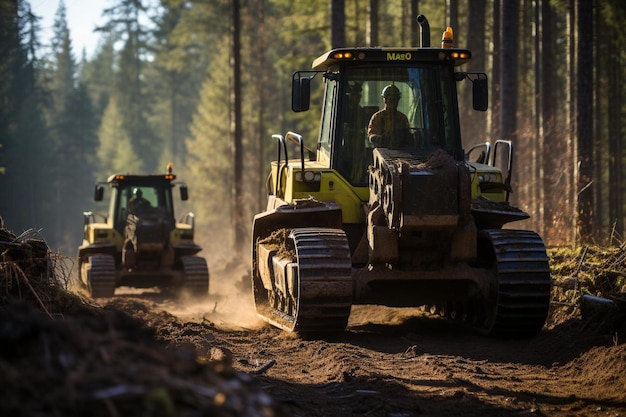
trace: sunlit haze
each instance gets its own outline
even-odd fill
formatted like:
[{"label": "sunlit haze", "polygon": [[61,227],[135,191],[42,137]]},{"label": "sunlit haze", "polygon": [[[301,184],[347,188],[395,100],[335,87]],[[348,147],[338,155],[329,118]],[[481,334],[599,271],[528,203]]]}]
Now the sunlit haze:
[{"label": "sunlit haze", "polygon": [[[111,5],[111,0],[65,0],[66,13],[67,21],[70,32],[74,55],[77,60],[81,59],[83,48],[86,52],[87,58],[91,58],[96,49],[101,33],[94,32],[94,28],[103,23],[102,11]],[[41,30],[40,35],[40,42],[46,46],[50,44],[55,16],[61,0],[30,0],[32,11],[35,15],[41,18],[40,23]]]}]

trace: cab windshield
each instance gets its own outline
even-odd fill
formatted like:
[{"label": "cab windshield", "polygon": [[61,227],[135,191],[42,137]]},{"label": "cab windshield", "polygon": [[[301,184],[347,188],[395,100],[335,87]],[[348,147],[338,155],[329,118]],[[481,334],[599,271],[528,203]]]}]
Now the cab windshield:
[{"label": "cab windshield", "polygon": [[[337,137],[332,165],[354,185],[367,185],[367,168],[372,160],[372,148],[379,147],[405,150],[417,155],[425,155],[437,148],[444,149],[457,158],[462,157],[458,120],[454,75],[452,66],[427,64],[422,66],[408,66],[388,68],[372,67],[343,68],[341,81],[342,88],[338,90],[340,107],[338,111]],[[327,88],[327,95],[332,92]]]},{"label": "cab windshield", "polygon": [[[154,214],[159,213],[173,219],[173,206],[170,183],[162,183],[164,184],[128,185],[124,184],[114,188],[114,197],[111,201],[110,214],[114,221],[114,227],[122,233],[126,223],[127,215],[132,214],[140,216],[148,214]],[[143,200],[141,206],[136,204],[139,199]],[[141,211],[137,208],[141,207]]]}]

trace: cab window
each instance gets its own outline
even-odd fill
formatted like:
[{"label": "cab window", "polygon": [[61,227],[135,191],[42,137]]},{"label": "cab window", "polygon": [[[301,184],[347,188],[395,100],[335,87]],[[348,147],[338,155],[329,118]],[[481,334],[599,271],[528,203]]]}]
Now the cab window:
[{"label": "cab window", "polygon": [[332,142],[332,134],[335,125],[334,120],[335,108],[334,104],[336,97],[337,82],[333,79],[325,78],[325,97],[323,107],[319,142],[320,152],[319,158],[320,162],[330,162],[330,158]]}]

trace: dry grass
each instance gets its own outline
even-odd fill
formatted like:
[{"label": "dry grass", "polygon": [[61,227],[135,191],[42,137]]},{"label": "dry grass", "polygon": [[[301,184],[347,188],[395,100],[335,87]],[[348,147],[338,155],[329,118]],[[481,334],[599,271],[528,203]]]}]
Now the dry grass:
[{"label": "dry grass", "polygon": [[552,275],[556,283],[567,287],[573,285],[575,290],[584,293],[608,298],[621,297],[626,293],[626,247],[610,247],[590,246],[572,249],[567,247],[552,248],[548,250]]},{"label": "dry grass", "polygon": [[73,260],[51,251],[45,241],[36,230],[32,229],[16,236],[6,229],[0,229],[0,306],[16,303],[26,303],[35,306],[51,318],[55,315],[78,310],[89,304],[87,300],[69,291],[70,276]]}]

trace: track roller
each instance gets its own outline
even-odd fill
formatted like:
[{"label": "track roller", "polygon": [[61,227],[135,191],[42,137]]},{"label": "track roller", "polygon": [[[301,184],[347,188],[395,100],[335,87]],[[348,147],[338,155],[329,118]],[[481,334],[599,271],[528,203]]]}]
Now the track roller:
[{"label": "track roller", "polygon": [[87,262],[81,265],[81,272],[83,275],[82,279],[86,286],[89,293],[92,298],[109,297],[113,297],[115,292],[116,284],[116,276],[115,261],[112,255],[96,254],[88,257]]},{"label": "track roller", "polygon": [[472,321],[486,334],[513,337],[526,337],[535,335],[541,330],[545,322],[550,305],[551,285],[550,271],[547,253],[542,239],[533,231],[497,229],[481,231],[479,239],[479,260],[489,260],[493,273],[493,279],[490,285],[488,298],[482,302],[469,303],[469,314],[467,318]]},{"label": "track roller", "polygon": [[[255,256],[256,260],[253,275],[253,291],[258,315],[270,323],[285,330],[303,333],[341,331],[345,329],[351,309],[353,286],[351,272],[351,262],[349,245],[344,231],[339,229],[321,228],[290,229],[285,242],[259,243]],[[287,254],[276,249],[277,244],[289,250]],[[267,256],[259,258],[259,251],[263,251]],[[259,262],[268,262],[263,267],[259,268]],[[261,278],[261,274],[269,275]]]},{"label": "track roller", "polygon": [[208,296],[209,286],[209,272],[207,263],[205,258],[197,256],[183,256],[181,259],[183,264],[184,280],[181,289],[189,295],[200,298]]}]

